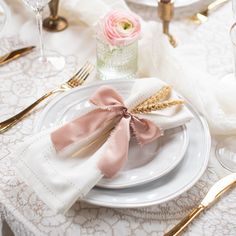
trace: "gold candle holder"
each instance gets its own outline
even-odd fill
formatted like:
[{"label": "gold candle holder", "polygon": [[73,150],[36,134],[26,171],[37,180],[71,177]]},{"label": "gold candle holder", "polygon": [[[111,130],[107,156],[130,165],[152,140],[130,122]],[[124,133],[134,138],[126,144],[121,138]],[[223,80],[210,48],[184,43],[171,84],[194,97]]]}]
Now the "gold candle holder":
[{"label": "gold candle holder", "polygon": [[163,33],[167,35],[169,39],[169,41],[173,47],[176,47],[177,45],[176,41],[172,35],[171,35],[169,31],[169,27],[170,23],[173,18],[174,14],[174,0],[158,0],[158,15],[162,21],[163,23]]},{"label": "gold candle holder", "polygon": [[64,17],[58,16],[59,0],[53,0],[49,3],[50,15],[50,16],[45,19],[44,18],[43,25],[44,29],[51,32],[57,32],[62,31],[68,27],[68,23],[66,19]]}]

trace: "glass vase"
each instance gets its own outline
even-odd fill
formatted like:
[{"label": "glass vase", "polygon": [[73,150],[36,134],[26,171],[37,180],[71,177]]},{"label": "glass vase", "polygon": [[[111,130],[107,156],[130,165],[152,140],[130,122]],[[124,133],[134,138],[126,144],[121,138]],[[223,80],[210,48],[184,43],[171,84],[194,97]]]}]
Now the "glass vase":
[{"label": "glass vase", "polygon": [[116,79],[131,79],[136,77],[138,57],[138,40],[130,44],[122,46],[113,46],[97,38],[97,74],[98,78],[103,80]]}]

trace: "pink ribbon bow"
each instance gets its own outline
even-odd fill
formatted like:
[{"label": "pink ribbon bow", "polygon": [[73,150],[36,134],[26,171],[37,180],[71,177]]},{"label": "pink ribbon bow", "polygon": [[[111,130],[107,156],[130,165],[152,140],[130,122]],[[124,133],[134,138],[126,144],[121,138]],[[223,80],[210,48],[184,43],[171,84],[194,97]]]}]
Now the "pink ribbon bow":
[{"label": "pink ribbon bow", "polygon": [[57,153],[69,145],[79,140],[82,140],[96,132],[102,132],[106,126],[111,120],[118,119],[118,123],[105,143],[106,147],[103,152],[98,162],[98,167],[106,177],[112,177],[119,171],[127,160],[130,136],[130,131],[133,133],[138,143],[142,145],[149,143],[153,141],[162,135],[160,128],[156,126],[153,122],[147,119],[142,119],[129,112],[125,105],[122,97],[113,88],[106,86],[101,86],[90,99],[90,102],[99,107],[82,116],[66,124],[52,133],[51,138]]}]

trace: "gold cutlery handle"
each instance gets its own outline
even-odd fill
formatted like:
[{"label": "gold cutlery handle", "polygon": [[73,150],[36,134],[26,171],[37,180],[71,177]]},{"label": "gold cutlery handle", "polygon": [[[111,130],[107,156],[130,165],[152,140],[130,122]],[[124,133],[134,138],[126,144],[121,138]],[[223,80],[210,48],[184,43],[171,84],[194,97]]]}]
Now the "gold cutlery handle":
[{"label": "gold cutlery handle", "polygon": [[2,133],[4,132],[16,124],[26,116],[30,111],[47,98],[52,95],[56,93],[62,91],[59,89],[57,89],[47,93],[32,104],[19,113],[12,117],[0,123],[0,133]]},{"label": "gold cutlery handle", "polygon": [[174,227],[168,232],[163,235],[165,236],[176,236],[180,234],[189,224],[190,223],[203,211],[205,207],[204,206],[200,204],[197,208],[194,209],[183,219]]},{"label": "gold cutlery handle", "polygon": [[190,17],[190,21],[191,19],[194,23],[199,24],[206,22],[208,20],[208,16],[211,10],[213,10],[218,7],[229,1],[230,0],[217,0],[213,2],[208,5],[206,9],[202,11],[197,13]]}]

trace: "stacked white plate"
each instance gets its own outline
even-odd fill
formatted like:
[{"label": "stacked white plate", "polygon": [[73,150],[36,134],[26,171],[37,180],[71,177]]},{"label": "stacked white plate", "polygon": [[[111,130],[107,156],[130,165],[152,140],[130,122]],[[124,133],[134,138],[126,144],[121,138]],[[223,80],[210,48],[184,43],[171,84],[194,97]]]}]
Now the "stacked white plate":
[{"label": "stacked white plate", "polygon": [[[112,179],[102,179],[95,188],[91,190],[83,201],[102,206],[123,208],[132,207],[140,207],[163,203],[176,197],[190,188],[197,182],[204,172],[208,162],[211,142],[207,124],[203,117],[193,108],[189,102],[187,106],[194,116],[193,120],[184,126],[173,129],[167,131],[163,137],[148,145],[142,149],[132,140],[130,144],[128,163],[119,174]],[[81,108],[90,106],[88,100],[90,95],[100,86],[104,84],[108,84],[116,88],[123,97],[127,98],[135,80],[116,80],[112,81],[100,82],[95,84],[74,89],[61,95],[50,103],[40,116],[36,126],[37,131],[67,122],[80,114]]]}]

